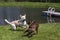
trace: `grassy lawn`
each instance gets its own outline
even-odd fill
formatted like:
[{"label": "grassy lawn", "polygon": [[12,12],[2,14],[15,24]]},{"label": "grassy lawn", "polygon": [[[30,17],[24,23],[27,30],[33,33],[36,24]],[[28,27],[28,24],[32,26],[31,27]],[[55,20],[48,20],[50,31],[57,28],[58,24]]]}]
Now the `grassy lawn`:
[{"label": "grassy lawn", "polygon": [[55,23],[57,24],[51,23],[53,24],[49,24],[45,23],[47,24],[40,24],[39,31],[40,32],[36,35],[35,35],[31,38],[26,37],[22,37],[23,33],[22,28],[20,27],[17,28],[17,31],[14,31],[10,30],[10,26],[8,25],[4,26],[6,25],[1,26],[3,25],[0,26],[0,40],[60,40],[60,23]]},{"label": "grassy lawn", "polygon": [[0,6],[4,6],[3,7],[7,6],[11,6],[22,7],[26,7],[39,8],[45,8],[49,6],[53,7],[60,8],[60,3],[47,3],[35,2],[0,2]]}]

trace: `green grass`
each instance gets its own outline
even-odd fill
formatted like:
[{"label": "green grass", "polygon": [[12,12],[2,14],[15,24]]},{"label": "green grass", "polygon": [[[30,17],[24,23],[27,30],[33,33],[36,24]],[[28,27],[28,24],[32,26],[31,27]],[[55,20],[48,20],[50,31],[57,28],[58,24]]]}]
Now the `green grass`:
[{"label": "green grass", "polygon": [[55,23],[57,24],[51,23],[53,24],[40,24],[39,28],[39,32],[36,36],[35,34],[32,38],[24,37],[22,37],[23,33],[22,29],[23,28],[19,27],[16,29],[20,31],[14,31],[10,30],[9,31],[10,27],[11,26],[7,25],[2,26],[1,24],[0,29],[0,40],[60,40],[60,23]]},{"label": "green grass", "polygon": [[55,7],[56,10],[60,10],[60,3],[47,3],[35,2],[0,2],[0,7],[20,7],[33,8],[40,8],[44,9],[50,7]]},{"label": "green grass", "polygon": [[60,8],[60,3],[46,3],[34,2],[0,2],[0,6],[4,6],[2,7],[8,6],[12,6],[23,7],[27,7],[38,8],[46,8],[48,6],[59,8],[58,7]]}]

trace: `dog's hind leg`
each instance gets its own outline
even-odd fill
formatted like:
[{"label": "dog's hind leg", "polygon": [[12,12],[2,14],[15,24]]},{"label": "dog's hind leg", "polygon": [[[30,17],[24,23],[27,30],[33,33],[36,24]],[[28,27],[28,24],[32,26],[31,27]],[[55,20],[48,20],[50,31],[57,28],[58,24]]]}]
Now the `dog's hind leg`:
[{"label": "dog's hind leg", "polygon": [[11,24],[13,30],[16,30],[16,25],[15,24]]}]

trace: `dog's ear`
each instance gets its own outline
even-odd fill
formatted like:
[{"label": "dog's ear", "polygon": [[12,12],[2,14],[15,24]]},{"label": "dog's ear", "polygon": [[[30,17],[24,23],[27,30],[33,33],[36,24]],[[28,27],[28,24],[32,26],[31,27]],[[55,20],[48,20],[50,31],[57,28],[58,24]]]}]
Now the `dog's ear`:
[{"label": "dog's ear", "polygon": [[22,16],[21,14],[20,17]]},{"label": "dog's ear", "polygon": [[26,14],[23,15],[26,16]]},{"label": "dog's ear", "polygon": [[29,26],[33,21],[31,19],[28,23]]}]

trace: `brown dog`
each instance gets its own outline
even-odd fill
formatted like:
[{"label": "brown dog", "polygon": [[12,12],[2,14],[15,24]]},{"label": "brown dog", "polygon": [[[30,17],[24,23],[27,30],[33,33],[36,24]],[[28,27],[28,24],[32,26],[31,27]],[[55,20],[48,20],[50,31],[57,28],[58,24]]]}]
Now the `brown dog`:
[{"label": "brown dog", "polygon": [[29,28],[28,27],[25,31],[25,33],[28,32],[28,33],[24,35],[30,37],[31,37],[35,34],[39,32],[38,31],[39,23],[37,21],[33,20],[34,21],[30,21],[29,25],[30,23]]}]

